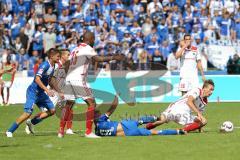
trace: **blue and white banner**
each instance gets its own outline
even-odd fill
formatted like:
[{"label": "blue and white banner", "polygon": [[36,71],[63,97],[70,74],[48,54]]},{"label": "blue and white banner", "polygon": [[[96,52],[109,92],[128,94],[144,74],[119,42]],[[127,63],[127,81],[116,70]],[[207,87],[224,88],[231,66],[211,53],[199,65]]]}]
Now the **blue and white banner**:
[{"label": "blue and white banner", "polygon": [[[103,76],[99,76],[95,79],[89,78],[90,85],[92,89],[98,104],[103,102],[111,102],[113,97],[116,93],[120,93],[120,103],[142,102],[151,103],[173,102],[179,98],[180,94],[178,91],[179,76],[171,76],[153,77],[134,79],[134,77],[116,77],[110,78],[108,74]],[[208,79],[212,79],[215,84],[215,89],[213,95],[209,99],[210,102],[240,102],[240,93],[239,95],[240,87],[239,83],[240,81],[240,76],[236,75],[210,75],[205,77]],[[26,99],[26,90],[29,84],[32,82],[33,78],[20,78],[16,77],[14,81],[13,85],[10,90],[10,103],[25,103]],[[77,103],[84,103],[81,99],[77,99]]]}]

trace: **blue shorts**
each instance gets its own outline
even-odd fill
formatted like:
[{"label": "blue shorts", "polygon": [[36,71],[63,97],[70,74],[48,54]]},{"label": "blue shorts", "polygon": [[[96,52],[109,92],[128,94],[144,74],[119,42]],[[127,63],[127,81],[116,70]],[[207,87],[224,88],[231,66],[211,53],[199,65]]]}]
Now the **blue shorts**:
[{"label": "blue shorts", "polygon": [[44,92],[39,92],[39,93],[35,90],[30,87],[28,87],[26,95],[26,102],[24,106],[24,112],[31,114],[33,111],[33,107],[35,103],[39,108],[48,108],[46,109],[50,110],[54,109],[54,105],[47,94]]},{"label": "blue shorts", "polygon": [[138,121],[132,120],[122,120],[121,123],[122,126],[125,134],[127,136],[147,136],[151,135],[151,131],[144,128],[138,128]]}]

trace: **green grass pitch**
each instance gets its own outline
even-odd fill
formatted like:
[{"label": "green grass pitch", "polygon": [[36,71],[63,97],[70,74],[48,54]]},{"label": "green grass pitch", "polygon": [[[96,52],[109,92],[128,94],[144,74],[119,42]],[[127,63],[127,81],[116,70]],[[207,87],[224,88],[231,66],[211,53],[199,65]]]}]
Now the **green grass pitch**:
[{"label": "green grass pitch", "polygon": [[[21,125],[14,134],[14,138],[6,138],[4,132],[22,112],[22,107],[18,105],[4,107],[0,107],[0,160],[46,160],[50,159],[59,160],[73,160],[77,159],[86,160],[146,160],[144,159],[174,160],[236,160],[240,159],[239,151],[240,145],[240,129],[235,128],[233,133],[223,134],[219,132],[219,128],[222,122],[228,120],[232,121],[235,126],[240,126],[240,109],[239,103],[210,103],[207,108],[205,115],[208,119],[208,123],[203,133],[192,133],[182,136],[160,136],[138,137],[107,137],[99,139],[88,139],[83,137],[84,134],[85,122],[74,122],[73,130],[77,131],[75,135],[67,135],[62,139],[57,138],[57,132],[59,121],[56,116],[50,118],[35,127],[36,135],[26,135],[24,131],[25,124]],[[168,104],[138,104],[133,107],[124,105],[120,105],[112,116],[112,120],[119,120],[125,117],[137,117],[138,115],[153,114],[158,114],[166,108]],[[169,128],[177,128],[181,127],[173,123],[168,123],[156,129]],[[74,107],[74,112],[81,112],[86,108],[80,105]],[[39,111],[36,107],[35,112]]]}]

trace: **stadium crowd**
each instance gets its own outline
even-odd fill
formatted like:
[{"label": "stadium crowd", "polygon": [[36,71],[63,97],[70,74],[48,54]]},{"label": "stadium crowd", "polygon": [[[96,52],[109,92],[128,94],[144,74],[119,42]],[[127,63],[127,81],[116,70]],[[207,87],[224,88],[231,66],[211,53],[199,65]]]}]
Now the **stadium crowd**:
[{"label": "stadium crowd", "polygon": [[[6,61],[8,55],[11,55],[11,60],[15,62],[19,71],[26,70],[33,73],[39,64],[46,59],[46,51],[53,47],[73,49],[81,39],[81,35],[87,30],[94,32],[96,37],[95,44],[95,48],[99,55],[122,53],[126,55],[128,62],[135,64],[135,68],[143,70],[148,69],[163,69],[166,65],[169,70],[177,70],[180,62],[173,57],[178,47],[180,41],[185,33],[191,34],[195,43],[199,48],[202,53],[204,51],[200,48],[211,40],[240,40],[240,9],[238,0],[55,0],[2,0],[0,3],[0,45],[2,62]],[[107,69],[127,69],[124,64],[112,61],[113,62],[96,64],[91,68],[103,67]]]}]

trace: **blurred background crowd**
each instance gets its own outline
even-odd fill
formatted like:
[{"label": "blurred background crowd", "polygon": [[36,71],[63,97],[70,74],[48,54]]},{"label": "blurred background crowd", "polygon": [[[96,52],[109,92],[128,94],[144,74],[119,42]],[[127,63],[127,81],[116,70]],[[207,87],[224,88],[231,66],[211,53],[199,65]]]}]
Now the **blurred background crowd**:
[{"label": "blurred background crowd", "polygon": [[[18,71],[27,70],[29,76],[33,75],[40,63],[46,59],[46,51],[52,47],[73,49],[81,39],[81,36],[87,29],[95,33],[95,49],[99,55],[122,53],[126,55],[128,62],[134,64],[135,69],[140,70],[145,70],[150,69],[157,70],[167,68],[172,71],[179,69],[179,60],[175,59],[174,55],[184,34],[188,33],[192,35],[194,45],[197,46],[202,55],[204,70],[207,70],[207,57],[204,53],[204,45],[208,45],[209,41],[223,40],[234,41],[240,40],[240,9],[238,0],[54,0],[2,0],[0,3],[0,44],[1,62],[6,62],[8,55],[11,55],[11,61],[16,64]],[[113,61],[110,63],[93,64],[92,69],[103,68],[107,70],[111,69],[115,70],[128,69],[125,64]],[[228,66],[238,70],[240,73],[240,64],[239,57],[235,57],[228,62]]]}]

